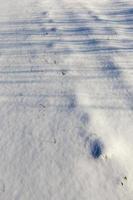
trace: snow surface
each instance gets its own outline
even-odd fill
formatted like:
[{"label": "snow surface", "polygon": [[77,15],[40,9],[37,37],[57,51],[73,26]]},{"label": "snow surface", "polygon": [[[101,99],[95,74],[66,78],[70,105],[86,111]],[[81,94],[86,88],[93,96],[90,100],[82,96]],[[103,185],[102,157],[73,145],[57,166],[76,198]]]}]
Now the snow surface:
[{"label": "snow surface", "polygon": [[104,0],[23,0],[0,0],[0,200],[133,200],[133,71],[133,1]]}]

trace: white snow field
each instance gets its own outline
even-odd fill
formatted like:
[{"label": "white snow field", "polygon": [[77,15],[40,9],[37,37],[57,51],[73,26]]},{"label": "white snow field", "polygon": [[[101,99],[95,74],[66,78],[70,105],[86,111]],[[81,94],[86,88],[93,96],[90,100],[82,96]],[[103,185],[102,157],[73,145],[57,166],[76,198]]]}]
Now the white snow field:
[{"label": "white snow field", "polygon": [[0,200],[133,200],[133,0],[35,0],[0,0]]}]

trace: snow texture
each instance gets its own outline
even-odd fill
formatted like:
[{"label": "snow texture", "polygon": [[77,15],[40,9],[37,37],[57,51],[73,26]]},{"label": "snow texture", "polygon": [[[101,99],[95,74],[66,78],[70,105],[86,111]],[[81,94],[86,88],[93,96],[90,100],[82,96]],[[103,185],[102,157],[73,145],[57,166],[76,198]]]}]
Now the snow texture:
[{"label": "snow texture", "polygon": [[0,200],[133,200],[133,71],[133,4],[132,0],[25,0],[20,1],[16,0],[0,0]]}]

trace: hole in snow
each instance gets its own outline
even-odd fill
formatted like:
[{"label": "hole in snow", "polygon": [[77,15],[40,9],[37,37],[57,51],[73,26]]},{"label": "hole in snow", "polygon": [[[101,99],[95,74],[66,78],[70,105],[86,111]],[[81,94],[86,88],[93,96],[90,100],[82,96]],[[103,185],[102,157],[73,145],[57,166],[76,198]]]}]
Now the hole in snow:
[{"label": "hole in snow", "polygon": [[103,146],[101,142],[97,139],[93,141],[91,141],[90,145],[90,149],[92,157],[96,159],[100,157],[102,153],[103,149]]},{"label": "hole in snow", "polygon": [[68,106],[68,110],[71,111],[75,110],[75,109],[77,105],[76,98],[74,97],[70,97],[69,100]]}]

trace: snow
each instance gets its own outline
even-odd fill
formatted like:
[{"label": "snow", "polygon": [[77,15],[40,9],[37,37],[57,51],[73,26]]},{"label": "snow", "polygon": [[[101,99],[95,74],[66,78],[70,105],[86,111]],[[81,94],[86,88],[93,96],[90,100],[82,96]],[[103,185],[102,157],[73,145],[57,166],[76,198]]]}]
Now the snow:
[{"label": "snow", "polygon": [[133,200],[133,133],[133,76],[133,2],[130,0],[104,0],[100,1],[94,0],[26,0],[21,1],[13,0],[0,0],[0,126],[0,200],[122,200]]}]

